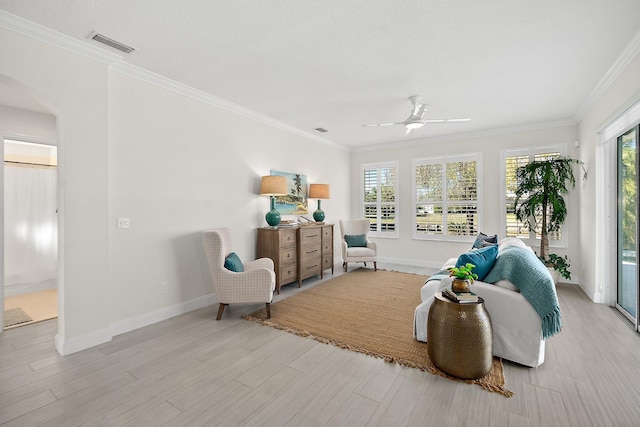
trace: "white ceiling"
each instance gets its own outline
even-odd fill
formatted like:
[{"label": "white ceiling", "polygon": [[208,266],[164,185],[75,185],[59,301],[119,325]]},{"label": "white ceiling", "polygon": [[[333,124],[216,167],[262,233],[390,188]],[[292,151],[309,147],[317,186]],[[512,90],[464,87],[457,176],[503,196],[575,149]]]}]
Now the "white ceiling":
[{"label": "white ceiling", "polygon": [[[317,136],[352,148],[455,134],[576,120],[603,78],[629,45],[640,36],[640,0],[462,0],[458,1],[426,0],[115,0],[0,0],[0,9],[94,45],[87,37],[95,31],[137,48],[125,61]],[[431,107],[424,118],[471,117],[467,123],[428,124],[407,137],[402,126],[364,128],[363,123],[403,121],[410,114],[409,96],[418,94]],[[323,135],[313,130],[318,126],[330,130]],[[8,98],[2,96],[0,103],[8,103]]]}]

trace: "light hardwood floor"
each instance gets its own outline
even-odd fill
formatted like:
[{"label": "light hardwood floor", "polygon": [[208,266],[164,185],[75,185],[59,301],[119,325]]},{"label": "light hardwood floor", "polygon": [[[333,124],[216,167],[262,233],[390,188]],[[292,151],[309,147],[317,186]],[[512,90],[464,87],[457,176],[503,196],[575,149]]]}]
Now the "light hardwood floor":
[{"label": "light hardwood floor", "polygon": [[[510,399],[464,383],[453,381],[242,320],[240,316],[263,305],[228,306],[221,321],[215,321],[217,304],[115,337],[111,342],[63,358],[56,353],[53,342],[57,327],[56,319],[0,333],[0,424],[13,426],[58,425],[192,426],[197,425],[228,426],[359,426],[640,426],[640,337],[608,306],[592,304],[577,286],[559,284],[558,291],[564,322],[564,330],[547,342],[546,362],[535,370],[504,361],[506,386],[516,394]],[[424,274],[433,273],[424,269],[380,264],[381,268]],[[299,292],[295,284],[285,286],[278,300]],[[321,282],[317,279],[304,280],[302,290]],[[325,272],[325,281],[333,276]],[[336,265],[336,276],[342,269]]]}]

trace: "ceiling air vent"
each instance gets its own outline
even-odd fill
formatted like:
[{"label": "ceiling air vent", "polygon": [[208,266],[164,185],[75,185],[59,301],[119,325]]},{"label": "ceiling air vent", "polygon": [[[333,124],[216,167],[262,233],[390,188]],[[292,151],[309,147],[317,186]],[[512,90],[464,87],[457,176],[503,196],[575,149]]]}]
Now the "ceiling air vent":
[{"label": "ceiling air vent", "polygon": [[319,127],[314,129],[319,132],[324,133],[328,132],[329,131],[323,128]]},{"label": "ceiling air vent", "polygon": [[128,54],[135,50],[135,48],[129,46],[103,35],[96,32],[94,32],[88,37],[91,39],[98,42],[120,51]]}]

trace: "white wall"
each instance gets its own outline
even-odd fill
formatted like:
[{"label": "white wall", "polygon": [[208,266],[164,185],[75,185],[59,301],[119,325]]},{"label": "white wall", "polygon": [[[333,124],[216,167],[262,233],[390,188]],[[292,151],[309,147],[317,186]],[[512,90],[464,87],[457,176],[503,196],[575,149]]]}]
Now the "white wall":
[{"label": "white wall", "polygon": [[[231,227],[235,250],[243,260],[256,257],[256,227],[267,226],[263,216],[269,209],[269,199],[258,195],[261,177],[272,169],[305,174],[309,183],[319,182],[331,184],[332,198],[323,202],[328,222],[336,223],[348,210],[349,152],[301,137],[118,73],[113,71],[110,76],[109,131],[110,221],[112,276],[112,288],[115,294],[128,296],[112,307],[112,319],[117,322],[170,305],[200,297],[212,291],[202,252],[199,231],[210,227],[223,226]],[[131,217],[131,229],[115,229],[116,217]],[[160,282],[169,282],[169,293],[160,294]],[[315,209],[315,201],[309,201],[310,212]]]},{"label": "white wall", "polygon": [[45,143],[51,145],[55,145],[57,136],[56,123],[56,117],[50,114],[46,114],[0,105],[0,137],[7,139],[13,138],[23,141]]},{"label": "white wall", "polygon": [[[47,106],[57,118],[59,155],[59,329],[55,344],[61,353],[66,354],[109,340],[113,335],[157,320],[200,303],[213,301],[198,231],[212,226],[228,226],[232,229],[236,251],[246,260],[255,256],[256,228],[265,225],[264,215],[268,209],[268,199],[258,196],[259,177],[274,169],[306,174],[310,183],[321,182],[331,184],[332,199],[322,202],[328,221],[335,222],[348,214],[349,151],[284,131],[111,70],[105,61],[89,58],[0,27],[0,76],[23,87],[42,104]],[[116,217],[131,217],[131,229],[116,229]],[[161,281],[169,282],[169,293],[160,294]]]},{"label": "white wall", "polygon": [[[568,156],[577,157],[577,149],[573,146],[578,134],[576,125],[506,133],[496,133],[492,135],[471,137],[461,136],[438,140],[417,140],[403,145],[353,152],[351,167],[352,214],[358,216],[360,208],[359,202],[360,164],[392,160],[399,160],[399,219],[400,235],[398,239],[378,239],[379,254],[384,258],[437,268],[446,260],[470,248],[470,243],[450,242],[440,242],[412,239],[412,228],[411,159],[477,152],[482,152],[483,222],[480,226],[480,231],[505,237],[500,224],[502,214],[500,202],[502,196],[498,190],[501,185],[501,150],[545,145],[566,144]],[[573,262],[578,262],[580,239],[578,224],[579,220],[578,191],[569,194],[569,216],[567,222],[569,237],[569,245],[567,249],[553,249],[553,253],[567,254]],[[575,282],[580,277],[573,277]]]},{"label": "white wall", "polygon": [[[73,337],[82,337],[86,344],[98,343],[108,337],[110,328],[108,305],[103,302],[109,300],[107,210],[107,96],[107,69],[103,64],[0,27],[0,49],[3,53],[0,62],[0,75],[30,89],[40,104],[47,106],[57,119],[59,158],[58,196],[59,200],[59,317],[56,344],[60,352],[72,351],[68,343]],[[88,163],[86,159],[100,159]]]},{"label": "white wall", "polygon": [[[588,166],[591,174],[594,178],[598,172],[603,175],[606,159],[598,149],[600,142],[600,137],[597,131],[605,124],[612,120],[634,101],[640,99],[640,55],[637,55],[595,103],[582,120],[579,126],[579,138],[581,142],[580,157]],[[589,179],[581,190],[581,218],[580,231],[583,241],[581,248],[581,257],[584,261],[583,266],[581,286],[593,301],[611,303],[605,297],[615,285],[610,275],[606,273],[615,268],[614,263],[615,259],[609,261],[608,265],[602,265],[607,262],[598,253],[598,248],[607,243],[595,233],[596,227],[606,227],[607,222],[606,213],[597,199],[597,192],[607,190],[601,187],[598,191],[596,180]],[[615,233],[615,224],[609,224],[610,229]],[[613,187],[610,191],[617,191]],[[599,271],[604,267],[605,271]],[[615,239],[615,234],[611,237]]]}]

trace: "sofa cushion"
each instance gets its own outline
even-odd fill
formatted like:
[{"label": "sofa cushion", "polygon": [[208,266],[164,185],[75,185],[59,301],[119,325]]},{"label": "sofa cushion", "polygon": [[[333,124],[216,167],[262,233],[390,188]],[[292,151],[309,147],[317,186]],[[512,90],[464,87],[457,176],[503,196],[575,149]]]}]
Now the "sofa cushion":
[{"label": "sofa cushion", "polygon": [[511,291],[520,292],[520,291],[513,283],[506,279],[502,279],[492,284],[507,289]]},{"label": "sofa cushion", "polygon": [[349,247],[366,247],[367,243],[367,240],[366,235],[362,234],[360,235],[345,235],[344,238],[347,243],[348,248]]},{"label": "sofa cushion", "polygon": [[478,280],[483,280],[485,276],[489,273],[495,262],[498,252],[498,245],[492,245],[470,251],[459,256],[458,260],[456,263],[456,267],[462,266],[468,263],[474,264],[476,266],[473,270],[474,273],[478,275]]},{"label": "sofa cushion", "polygon": [[498,242],[497,235],[489,236],[481,232],[480,232],[476,238],[472,246],[472,249],[482,248],[483,247],[497,244]]},{"label": "sofa cushion", "polygon": [[244,266],[239,257],[235,252],[232,252],[225,258],[224,267],[229,270],[235,272],[244,272]]}]

